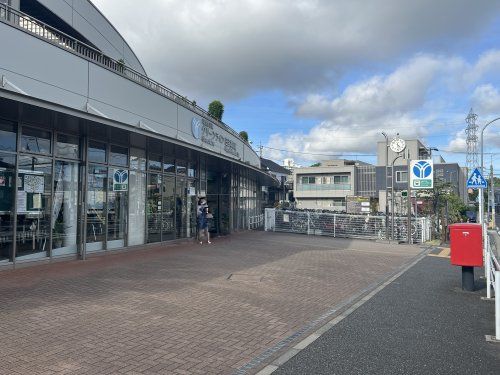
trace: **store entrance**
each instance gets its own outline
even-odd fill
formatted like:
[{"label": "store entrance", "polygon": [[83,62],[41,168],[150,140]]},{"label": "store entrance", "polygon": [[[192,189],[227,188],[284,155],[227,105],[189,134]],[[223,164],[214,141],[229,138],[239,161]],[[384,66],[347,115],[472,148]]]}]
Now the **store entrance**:
[{"label": "store entrance", "polygon": [[230,233],[230,209],[231,205],[229,192],[230,186],[230,173],[223,173],[207,172],[207,203],[210,211],[213,215],[213,219],[209,221],[209,230],[211,234],[215,236],[220,235],[226,235]]}]

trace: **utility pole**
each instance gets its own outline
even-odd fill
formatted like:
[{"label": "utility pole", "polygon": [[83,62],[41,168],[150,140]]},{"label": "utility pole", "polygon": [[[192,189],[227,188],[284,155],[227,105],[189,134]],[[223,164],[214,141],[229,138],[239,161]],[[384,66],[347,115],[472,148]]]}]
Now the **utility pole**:
[{"label": "utility pole", "polygon": [[490,181],[489,200],[489,204],[491,212],[491,217],[492,229],[495,228],[495,210],[494,189],[494,179],[493,160],[493,156],[491,156],[490,173]]},{"label": "utility pole", "polygon": [[262,157],[262,155],[263,147],[260,141],[259,143],[259,155],[261,159]]}]

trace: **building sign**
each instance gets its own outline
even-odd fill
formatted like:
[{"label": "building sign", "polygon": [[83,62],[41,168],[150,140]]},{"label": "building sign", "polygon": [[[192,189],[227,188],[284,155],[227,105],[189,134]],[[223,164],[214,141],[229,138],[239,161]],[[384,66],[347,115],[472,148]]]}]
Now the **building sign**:
[{"label": "building sign", "polygon": [[346,211],[347,213],[356,214],[368,213],[371,211],[370,204],[370,198],[368,197],[354,196],[347,196],[346,199]]},{"label": "building sign", "polygon": [[113,191],[128,191],[128,170],[118,169],[114,171],[113,176]]},{"label": "building sign", "polygon": [[239,158],[240,156],[236,148],[236,143],[222,134],[216,130],[213,123],[203,118],[193,118],[191,126],[192,133],[194,138],[201,140],[202,142],[211,146],[215,146],[217,144],[223,145],[224,151]]},{"label": "building sign", "polygon": [[433,164],[432,160],[413,160],[410,164],[410,183],[411,189],[433,189]]}]

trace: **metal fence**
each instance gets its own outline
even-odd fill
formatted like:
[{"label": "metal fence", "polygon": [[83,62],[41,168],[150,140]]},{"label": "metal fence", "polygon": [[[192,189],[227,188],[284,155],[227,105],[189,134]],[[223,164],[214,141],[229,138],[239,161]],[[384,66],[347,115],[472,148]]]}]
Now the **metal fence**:
[{"label": "metal fence", "polygon": [[496,256],[495,252],[499,253],[496,247],[496,241],[487,234],[485,237],[484,249],[485,263],[485,269],[487,288],[487,299],[491,299],[491,291],[494,290],[495,302],[495,340],[500,341],[500,263]]},{"label": "metal fence", "polygon": [[[342,214],[308,211],[283,210],[268,208],[265,209],[265,230],[304,234],[351,238],[372,239],[385,239],[389,238],[386,232],[386,220],[391,220],[384,216]],[[430,240],[431,230],[431,221],[427,218],[423,217],[418,219],[413,218],[411,224],[411,233],[412,243],[422,243]],[[394,224],[394,234],[392,238],[397,241],[407,241],[407,229],[408,223],[406,217],[396,217]],[[389,232],[391,229],[391,225],[389,225]]]},{"label": "metal fence", "polygon": [[253,229],[262,228],[260,227],[264,226],[264,214],[259,214],[261,215],[251,216],[249,217],[248,224],[248,229]]}]

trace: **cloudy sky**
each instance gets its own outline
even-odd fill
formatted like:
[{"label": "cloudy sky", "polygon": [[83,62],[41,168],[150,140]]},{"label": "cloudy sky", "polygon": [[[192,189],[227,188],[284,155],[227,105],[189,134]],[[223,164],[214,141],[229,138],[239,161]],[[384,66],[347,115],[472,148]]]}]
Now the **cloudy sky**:
[{"label": "cloudy sky", "polygon": [[[93,0],[94,4],[108,17],[133,48],[150,76],[205,107],[214,99],[220,99],[225,105],[224,121],[237,130],[246,130],[255,146],[264,145],[264,155],[278,161],[288,156],[307,164],[339,154],[355,154],[354,158],[372,161],[376,142],[383,139],[382,130],[393,136],[398,132],[405,138],[420,138],[429,146],[438,147],[445,160],[465,163],[465,118],[472,106],[480,125],[500,115],[500,0],[370,0],[142,0],[139,7],[137,0]],[[500,152],[500,125],[490,127],[485,148],[490,152]],[[493,156],[499,164],[499,154]]]}]

